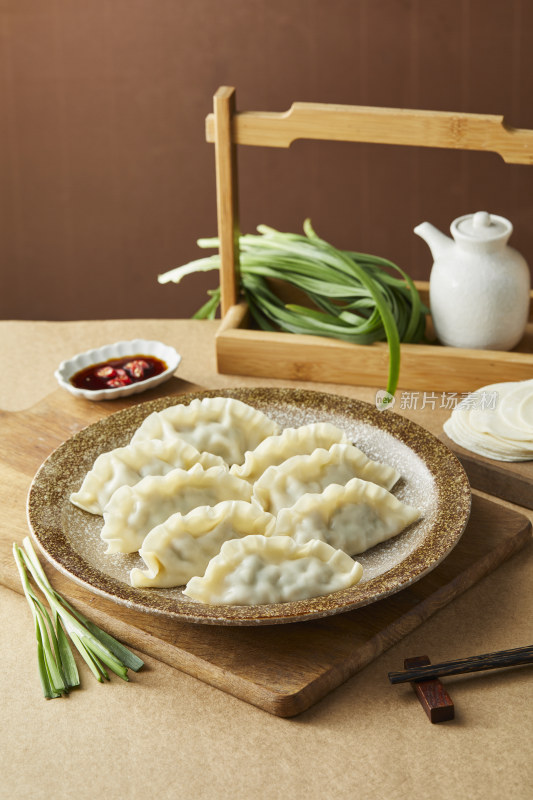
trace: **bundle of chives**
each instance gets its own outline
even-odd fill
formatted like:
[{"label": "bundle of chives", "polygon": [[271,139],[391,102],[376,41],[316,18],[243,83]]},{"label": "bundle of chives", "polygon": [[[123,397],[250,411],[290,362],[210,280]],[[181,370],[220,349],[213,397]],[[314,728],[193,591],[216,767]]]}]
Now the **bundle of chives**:
[{"label": "bundle of chives", "polygon": [[[127,670],[139,671],[144,662],[115,639],[75,610],[51,585],[38,559],[30,540],[26,536],[22,547],[13,544],[13,553],[25,595],[30,607],[34,621],[37,644],[39,674],[45,698],[54,698],[68,694],[69,690],[80,685],[79,674],[68,639],[70,639],[98,681],[108,680],[107,667],[124,680],[128,681]],[[30,576],[48,603],[50,612],[36,593],[30,581]]]},{"label": "bundle of chives", "polygon": [[[389,348],[389,370],[387,390],[392,396],[397,388],[400,366],[400,342],[418,342],[424,337],[426,308],[422,303],[413,281],[401,268],[386,259],[356,252],[339,250],[318,236],[308,221],[304,223],[304,234],[283,233],[264,225],[258,226],[259,235],[242,235],[239,239],[239,254],[241,287],[257,325],[263,330],[277,330],[336,338],[362,345],[387,340]],[[159,276],[159,283],[179,282],[190,273],[220,269],[220,255],[196,260]],[[298,288],[311,301],[312,307],[284,303],[270,286],[269,279],[285,282]],[[220,289],[209,291],[210,299],[193,316],[198,319],[214,318],[220,301]],[[197,240],[200,248],[215,248],[220,245],[217,238]],[[387,270],[396,271],[401,277],[392,276]]]}]

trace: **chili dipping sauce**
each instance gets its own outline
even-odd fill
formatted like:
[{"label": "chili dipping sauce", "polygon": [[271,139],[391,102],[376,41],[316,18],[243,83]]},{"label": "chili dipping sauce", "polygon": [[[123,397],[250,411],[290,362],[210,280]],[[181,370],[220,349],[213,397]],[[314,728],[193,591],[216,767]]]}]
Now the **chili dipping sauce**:
[{"label": "chili dipping sauce", "polygon": [[142,354],[137,354],[110,360],[92,365],[77,372],[70,379],[70,383],[76,387],[89,390],[111,389],[143,381],[160,374],[167,369],[167,364],[159,358]]}]

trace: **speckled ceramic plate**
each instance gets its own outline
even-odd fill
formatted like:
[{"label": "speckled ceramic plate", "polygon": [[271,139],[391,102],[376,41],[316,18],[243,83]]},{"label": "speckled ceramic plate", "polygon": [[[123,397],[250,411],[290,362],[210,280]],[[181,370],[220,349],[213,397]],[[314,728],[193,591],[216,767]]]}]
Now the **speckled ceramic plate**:
[{"label": "speckled ceramic plate", "polygon": [[[162,398],[137,405],[118,412],[82,430],[59,447],[43,464],[33,481],[28,498],[28,518],[33,535],[44,554],[62,572],[95,593],[135,609],[191,622],[227,625],[250,625],[288,623],[336,614],[369,604],[403,589],[437,566],[459,540],[468,520],[471,500],[470,487],[465,472],[457,459],[440,441],[425,429],[389,411],[380,411],[365,403],[334,395],[301,390],[240,388]],[[106,546],[99,535],[103,520],[77,508],[69,500],[70,493],[78,488],[99,453],[127,444],[136,429],[148,414],[173,404],[189,403],[194,397],[234,396],[259,409],[279,422],[282,427],[294,427],[317,421],[329,421],[343,429],[368,456],[396,467],[402,476],[394,491],[398,498],[422,509],[422,518],[396,537],[356,557],[364,567],[364,578],[355,587],[309,600],[258,606],[212,606],[191,601],[178,589],[138,589],[129,585],[129,572],[133,566],[144,566],[138,555],[104,555]]]}]

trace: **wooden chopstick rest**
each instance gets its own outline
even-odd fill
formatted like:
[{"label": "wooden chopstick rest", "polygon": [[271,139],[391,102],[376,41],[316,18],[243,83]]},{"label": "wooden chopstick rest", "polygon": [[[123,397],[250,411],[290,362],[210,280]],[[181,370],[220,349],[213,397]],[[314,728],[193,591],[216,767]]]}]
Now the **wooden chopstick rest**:
[{"label": "wooden chopstick rest", "polygon": [[[430,678],[428,679],[411,681],[412,687],[432,724],[454,719],[454,704],[446,689],[438,678]],[[431,664],[430,659],[426,656],[411,657],[404,660],[404,666],[406,670],[419,668]]]}]

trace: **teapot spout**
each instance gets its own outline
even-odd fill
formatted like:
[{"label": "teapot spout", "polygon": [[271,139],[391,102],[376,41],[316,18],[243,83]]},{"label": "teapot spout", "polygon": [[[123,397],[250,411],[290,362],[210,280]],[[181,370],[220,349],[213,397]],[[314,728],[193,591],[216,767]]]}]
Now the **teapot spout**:
[{"label": "teapot spout", "polygon": [[421,237],[429,247],[433,256],[434,260],[442,256],[445,251],[454,245],[453,240],[444,234],[429,222],[423,222],[414,228],[414,233]]}]

